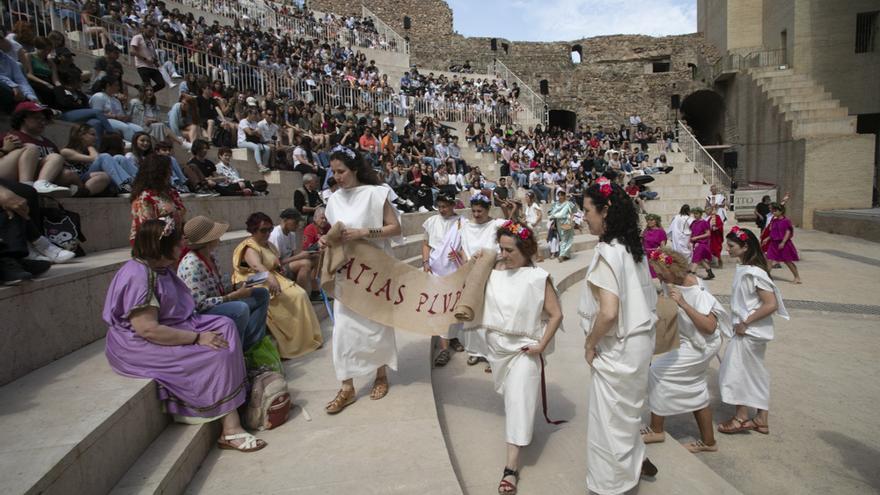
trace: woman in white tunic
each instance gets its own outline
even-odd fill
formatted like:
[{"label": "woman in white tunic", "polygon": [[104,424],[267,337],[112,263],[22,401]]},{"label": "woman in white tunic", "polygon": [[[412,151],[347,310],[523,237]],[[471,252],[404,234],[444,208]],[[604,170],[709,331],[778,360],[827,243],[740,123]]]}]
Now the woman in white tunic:
[{"label": "woman in white tunic", "polygon": [[691,237],[691,231],[690,227],[694,220],[692,216],[689,205],[686,204],[681,207],[679,214],[675,216],[670,223],[667,231],[667,235],[670,241],[670,245],[673,250],[688,259],[692,258]]},{"label": "woman in white tunic", "polygon": [[653,286],[640,236],[636,207],[623,189],[605,179],[601,179],[587,189],[584,200],[584,212],[591,234],[600,237],[594,257],[589,266],[579,308],[582,326],[587,335],[585,346],[585,357],[591,368],[587,429],[587,489],[602,495],[623,493],[637,485],[641,475],[654,476],[658,469],[647,459],[645,446],[640,434],[641,416],[648,385],[648,372],[654,345],[654,326],[657,319],[655,312],[657,297]]},{"label": "woman in white tunic", "polygon": [[649,262],[660,281],[663,290],[677,305],[677,325],[680,346],[653,359],[650,369],[648,402],[651,413],[651,425],[641,431],[645,443],[663,442],[665,438],[664,428],[664,417],[692,412],[697,422],[701,436],[700,440],[686,444],[686,448],[693,453],[718,451],[714,435],[707,378],[710,361],[719,351],[722,339],[717,328],[729,326],[728,314],[717,300],[703,285],[701,280],[689,272],[689,261],[666,246],[650,253]]},{"label": "woman in white tunic", "polygon": [[[562,314],[557,295],[547,272],[533,265],[532,260],[537,251],[537,243],[533,232],[525,226],[508,221],[496,233],[501,252],[500,260],[491,274],[486,287],[482,319],[478,327],[485,331],[488,352],[487,357],[492,366],[495,390],[504,396],[506,428],[507,459],[498,491],[505,494],[516,493],[519,473],[519,456],[521,449],[531,443],[541,386],[542,354],[551,342],[562,320]],[[544,325],[543,313],[549,317]],[[464,330],[465,334],[477,330]]]},{"label": "woman in white tunic", "polygon": [[[370,395],[373,400],[381,399],[388,393],[387,368],[397,369],[398,358],[394,330],[390,327],[371,321],[368,315],[357,314],[339,301],[338,292],[342,284],[337,284],[334,308],[334,328],[332,338],[332,350],[335,373],[343,385],[336,396],[325,408],[327,414],[336,414],[356,400],[353,378],[376,372],[376,377]],[[344,223],[343,242],[359,239],[365,239],[390,253],[389,237],[399,235],[401,230],[399,220],[388,198],[390,189],[380,186],[375,174],[353,150],[338,146],[331,155],[330,164],[333,176],[340,187],[329,199],[325,212],[326,219],[332,224],[339,222]],[[325,239],[321,238],[321,244],[326,245]]]},{"label": "woman in white tunic", "polygon": [[[461,233],[461,250],[463,259],[468,260],[483,249],[488,249],[498,253],[497,231],[507,221],[503,219],[494,219],[489,216],[492,201],[482,193],[477,193],[471,197],[470,203],[472,214],[472,220],[466,220],[462,222]],[[488,350],[485,338],[485,331],[481,329],[464,332],[461,336],[462,342],[469,355],[467,362],[470,365],[474,365],[481,361],[487,361]],[[486,367],[485,372],[491,372],[491,367]]]},{"label": "woman in white tunic", "polygon": [[[422,266],[424,271],[439,276],[444,276],[455,272],[462,263],[462,259],[459,253],[461,246],[461,218],[454,210],[455,196],[440,193],[435,203],[440,214],[427,218],[422,225],[425,235],[422,247]],[[455,325],[449,329],[448,339],[445,334],[439,338],[439,345],[440,351],[434,359],[434,365],[440,367],[445,366],[451,358],[449,350],[450,344],[457,353],[463,351],[464,347],[456,338],[459,325]]]},{"label": "woman in white tunic", "polygon": [[[732,331],[728,332],[729,341],[719,370],[719,382],[722,401],[736,406],[735,416],[717,427],[720,433],[734,433],[751,430],[765,434],[769,433],[768,413],[769,405],[769,373],[763,362],[767,345],[774,337],[773,313],[788,320],[780,292],[769,276],[769,266],[757,238],[750,230],[733,227],[726,237],[728,252],[740,261],[734,276],[731,298]],[[756,408],[756,415],[749,420],[749,408]]]},{"label": "woman in white tunic", "polygon": [[724,223],[728,220],[726,205],[727,207],[727,198],[723,193],[719,193],[716,185],[712,184],[710,187],[710,194],[706,196],[705,208],[706,212],[710,211],[713,206],[716,208],[716,212]]}]

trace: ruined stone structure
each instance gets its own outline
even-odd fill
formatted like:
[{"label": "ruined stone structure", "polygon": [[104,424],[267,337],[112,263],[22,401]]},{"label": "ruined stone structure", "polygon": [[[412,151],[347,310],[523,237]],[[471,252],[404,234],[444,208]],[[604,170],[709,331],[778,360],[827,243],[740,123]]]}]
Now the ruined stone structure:
[{"label": "ruined stone structure", "polygon": [[[712,58],[714,50],[698,35],[659,37],[622,35],[600,37],[563,42],[519,42],[496,38],[496,51],[491,51],[491,38],[462,36],[454,32],[452,11],[443,0],[368,0],[365,5],[401,35],[407,34],[411,42],[411,63],[427,69],[446,69],[451,65],[470,61],[475,70],[484,73],[495,58],[501,61],[535,91],[539,92],[541,80],[546,80],[549,92],[544,98],[550,109],[575,112],[579,124],[619,125],[636,113],[649,125],[664,127],[673,123],[678,113],[672,107],[672,97],[677,94],[680,100],[703,84],[693,81],[693,71],[700,57]],[[313,0],[308,5],[316,10],[360,15],[360,5],[341,0]],[[571,51],[574,46],[580,47],[582,58],[581,64],[572,64]],[[411,30],[404,30],[404,16],[411,17]]]}]

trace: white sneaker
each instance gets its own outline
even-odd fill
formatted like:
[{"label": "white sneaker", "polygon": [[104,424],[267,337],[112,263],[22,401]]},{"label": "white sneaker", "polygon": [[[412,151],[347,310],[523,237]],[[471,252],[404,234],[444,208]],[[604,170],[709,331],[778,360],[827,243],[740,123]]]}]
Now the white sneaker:
[{"label": "white sneaker", "polygon": [[415,206],[413,202],[411,200],[407,199],[404,201],[406,205],[410,207],[414,207]]},{"label": "white sneaker", "polygon": [[40,254],[48,258],[49,261],[56,264],[62,264],[71,261],[75,256],[74,252],[59,248],[50,242],[44,235],[35,240],[32,244],[36,251]]},{"label": "white sneaker", "polygon": [[43,194],[52,197],[68,197],[72,194],[69,188],[56,185],[46,180],[38,180],[34,182],[33,186],[39,194]]},{"label": "white sneaker", "polygon": [[48,257],[44,256],[35,249],[34,246],[28,243],[28,255],[24,258],[28,260],[42,261],[51,262],[51,261]]},{"label": "white sneaker", "polygon": [[178,74],[178,73],[174,72],[171,76],[171,78],[181,78],[184,77]]},{"label": "white sneaker", "polygon": [[195,194],[190,192],[186,192],[184,193],[179,193],[179,197],[182,198],[189,198],[194,197],[197,195]]},{"label": "white sneaker", "polygon": [[423,206],[421,206],[420,208],[419,206],[418,212],[423,213],[429,212],[429,210]]}]

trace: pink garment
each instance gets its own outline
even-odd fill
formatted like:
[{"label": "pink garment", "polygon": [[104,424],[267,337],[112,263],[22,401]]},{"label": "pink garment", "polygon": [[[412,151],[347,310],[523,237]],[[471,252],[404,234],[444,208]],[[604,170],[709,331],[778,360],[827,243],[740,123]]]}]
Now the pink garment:
[{"label": "pink garment", "polygon": [[[647,254],[661,247],[663,242],[667,241],[667,236],[664,229],[658,227],[656,228],[645,230],[643,234],[643,246]],[[652,278],[657,278],[656,274],[649,263],[649,267]]]},{"label": "pink garment", "polygon": [[[769,227],[769,237],[766,254],[768,259],[772,261],[787,262],[799,261],[799,256],[796,248],[792,241],[794,232],[792,223],[787,217],[774,217],[771,221]],[[790,238],[782,248],[779,247],[780,242],[784,239],[786,232],[791,232]]]},{"label": "pink garment", "polygon": [[[702,261],[711,261],[712,258],[710,246],[710,236],[705,237],[705,238],[695,241],[693,250],[692,261],[694,263],[698,263]],[[700,218],[702,219],[695,220],[691,226],[691,238],[693,238],[703,234],[710,230],[710,225],[707,220]]]}]

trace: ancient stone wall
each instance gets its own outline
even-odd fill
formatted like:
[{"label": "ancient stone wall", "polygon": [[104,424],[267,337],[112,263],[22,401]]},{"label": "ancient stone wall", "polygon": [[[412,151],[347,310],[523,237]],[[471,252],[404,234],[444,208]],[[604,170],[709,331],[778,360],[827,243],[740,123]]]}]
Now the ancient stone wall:
[{"label": "ancient stone wall", "polygon": [[[490,37],[470,38],[454,33],[452,11],[443,0],[366,0],[365,5],[401,35],[408,34],[411,43],[411,63],[423,68],[445,70],[468,59],[477,72],[485,72],[495,58],[500,60],[538,93],[540,80],[548,80],[549,94],[544,98],[552,110],[570,110],[578,114],[578,123],[610,125],[622,123],[629,115],[637,114],[649,125],[664,126],[672,122],[677,115],[671,108],[671,96],[677,94],[681,100],[694,90],[704,86],[692,81],[691,64],[698,65],[698,53],[712,60],[714,49],[697,34],[656,38],[636,35],[606,36],[566,42],[514,42],[497,38],[497,51],[492,51]],[[360,5],[346,0],[311,0],[308,6],[319,11],[360,15]],[[583,53],[582,62],[576,65],[571,62],[570,49],[575,45],[580,45]],[[669,61],[669,72],[652,73],[652,61]],[[403,28],[404,15],[412,18],[412,27],[407,33]]]}]

